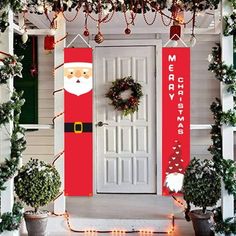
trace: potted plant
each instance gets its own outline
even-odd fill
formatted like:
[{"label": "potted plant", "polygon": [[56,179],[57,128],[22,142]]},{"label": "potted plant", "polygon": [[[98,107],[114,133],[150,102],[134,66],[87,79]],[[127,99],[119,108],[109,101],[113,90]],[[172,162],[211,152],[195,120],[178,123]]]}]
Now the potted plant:
[{"label": "potted plant", "polygon": [[25,212],[24,215],[27,230],[29,236],[42,236],[46,235],[47,218],[48,216],[47,211],[42,211],[38,208],[46,205],[56,197],[59,193],[60,185],[61,185],[59,173],[57,171],[53,166],[37,159],[32,159],[20,169],[18,175],[14,178],[15,184],[15,191],[19,198],[29,206],[31,206],[35,210]]},{"label": "potted plant", "polygon": [[[183,187],[183,195],[186,202],[188,206],[186,211],[188,215],[192,221],[196,236],[209,236],[214,234],[211,230],[213,223],[213,215],[212,211],[207,210],[207,207],[215,206],[221,195],[221,185],[220,176],[216,170],[213,161],[205,159],[206,160],[201,160],[194,158],[190,163],[186,171],[184,176]],[[201,209],[194,210],[190,211],[190,206],[191,202],[195,207],[201,207]]]}]

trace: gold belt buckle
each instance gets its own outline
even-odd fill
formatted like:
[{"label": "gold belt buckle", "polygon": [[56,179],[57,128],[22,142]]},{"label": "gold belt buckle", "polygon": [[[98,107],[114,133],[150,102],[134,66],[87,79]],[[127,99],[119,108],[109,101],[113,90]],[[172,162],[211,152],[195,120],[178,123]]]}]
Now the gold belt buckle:
[{"label": "gold belt buckle", "polygon": [[[82,122],[75,122],[74,125],[74,133],[82,133],[83,131],[83,126]],[[81,128],[79,130],[75,127],[78,125],[80,125]]]}]

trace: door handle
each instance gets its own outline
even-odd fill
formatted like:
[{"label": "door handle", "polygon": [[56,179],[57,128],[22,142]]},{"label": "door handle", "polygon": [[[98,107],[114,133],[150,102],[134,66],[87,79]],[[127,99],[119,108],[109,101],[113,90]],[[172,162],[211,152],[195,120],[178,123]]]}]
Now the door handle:
[{"label": "door handle", "polygon": [[99,127],[103,127],[104,125],[108,125],[108,123],[104,123],[101,121],[100,121],[95,125]]}]

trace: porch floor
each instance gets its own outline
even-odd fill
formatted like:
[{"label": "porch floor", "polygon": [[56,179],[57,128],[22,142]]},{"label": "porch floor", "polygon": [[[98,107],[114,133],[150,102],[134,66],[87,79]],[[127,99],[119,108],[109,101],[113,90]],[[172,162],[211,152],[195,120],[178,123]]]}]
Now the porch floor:
[{"label": "porch floor", "polygon": [[[170,235],[177,236],[192,236],[194,235],[191,223],[185,221],[182,214],[183,208],[177,206],[172,197],[166,197],[153,195],[123,194],[102,194],[91,197],[66,197],[66,210],[68,211],[72,228],[77,230],[92,229],[102,230],[106,229],[108,230],[117,228],[131,230],[140,228],[153,229],[156,231],[166,231],[171,225],[172,214],[175,216],[175,231]],[[50,217],[48,223],[48,236],[85,235],[90,236],[88,233],[84,234],[73,233],[68,230],[64,217]],[[98,236],[106,235],[107,236],[114,236],[114,234],[105,234],[99,233]],[[21,235],[27,235],[24,226]],[[53,205],[48,206],[48,210],[53,211]],[[133,233],[132,236],[136,236],[141,235]]]},{"label": "porch floor", "polygon": [[109,219],[156,219],[171,218],[174,211],[174,205],[172,197],[166,197],[151,195],[124,194],[120,195],[116,194],[103,194],[101,195],[96,195],[92,197],[67,197],[67,210],[72,216],[76,216],[80,218],[86,218]]}]

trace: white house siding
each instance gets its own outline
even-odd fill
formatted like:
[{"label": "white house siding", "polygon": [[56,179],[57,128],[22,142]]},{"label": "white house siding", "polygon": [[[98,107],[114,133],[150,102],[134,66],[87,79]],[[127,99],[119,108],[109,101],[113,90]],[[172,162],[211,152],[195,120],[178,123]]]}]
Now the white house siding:
[{"label": "white house siding", "polygon": [[[215,35],[202,35],[197,37],[197,44],[191,50],[191,124],[212,124],[213,122],[212,114],[209,108],[215,97],[220,97],[220,85],[218,81],[214,78],[214,74],[208,71],[208,67],[209,63],[207,58],[216,42],[219,42],[219,38]],[[201,158],[211,157],[207,149],[211,143],[210,134],[210,130],[191,130],[191,157],[195,156]]]},{"label": "white house siding", "polygon": [[[209,107],[215,97],[219,97],[219,83],[214,78],[213,74],[207,71],[208,65],[207,57],[215,43],[219,41],[219,37],[215,35],[197,35],[197,43],[195,47],[191,48],[191,124],[210,124],[213,122],[212,115],[209,109]],[[39,62],[39,124],[51,124],[53,117],[53,55],[51,54],[47,55],[43,48],[43,43],[44,37],[39,37],[39,48],[38,52]],[[38,158],[51,163],[53,159],[53,130],[41,130],[35,131],[27,132],[27,139],[28,145],[26,150],[24,153],[24,163],[31,157]],[[207,150],[211,143],[209,130],[191,130],[191,157],[195,156],[203,158],[210,157],[209,153]],[[133,38],[137,39],[146,38],[156,38],[156,35],[140,35],[125,37],[123,35],[119,36],[112,35],[106,36],[106,40],[113,39],[128,39]],[[82,41],[78,38],[72,46],[85,46]],[[163,44],[168,40],[166,36],[162,36]],[[73,37],[68,37],[67,41],[70,42]]]},{"label": "white house siding", "polygon": [[[44,50],[44,37],[40,36],[38,42],[38,80],[39,78],[38,87],[38,97],[39,99],[38,104],[39,124],[51,124],[53,117],[53,88],[54,84],[53,71],[54,63],[53,54],[47,54]],[[30,131],[26,132],[27,145],[27,149],[24,153],[23,162],[27,162],[31,158],[38,158],[45,161],[50,162],[53,160],[53,130],[40,130],[36,131]]]}]

